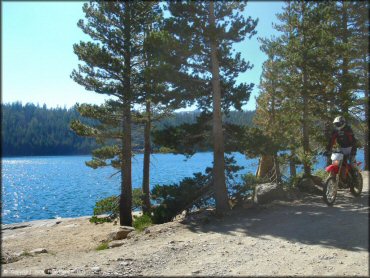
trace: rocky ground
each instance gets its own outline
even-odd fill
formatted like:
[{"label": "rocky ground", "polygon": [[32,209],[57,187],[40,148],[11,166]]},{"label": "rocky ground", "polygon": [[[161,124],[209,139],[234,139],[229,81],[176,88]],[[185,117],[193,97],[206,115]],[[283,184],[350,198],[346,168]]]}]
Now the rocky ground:
[{"label": "rocky ground", "polygon": [[157,276],[161,275],[174,276],[194,275],[205,276],[302,276],[369,276],[369,199],[368,172],[364,172],[364,192],[357,198],[351,196],[348,190],[340,191],[334,207],[327,207],[320,196],[304,194],[294,201],[276,201],[271,204],[255,206],[234,210],[228,215],[222,218],[217,218],[210,209],[185,217],[180,217],[174,222],[152,226],[144,232],[132,232],[127,240],[112,241],[117,247],[97,251],[96,247],[109,237],[110,233],[118,230],[119,226],[108,223],[95,225],[88,222],[88,218],[49,220],[2,226],[2,258],[8,262],[2,263],[1,276],[27,275],[42,276],[83,276],[92,275]]}]

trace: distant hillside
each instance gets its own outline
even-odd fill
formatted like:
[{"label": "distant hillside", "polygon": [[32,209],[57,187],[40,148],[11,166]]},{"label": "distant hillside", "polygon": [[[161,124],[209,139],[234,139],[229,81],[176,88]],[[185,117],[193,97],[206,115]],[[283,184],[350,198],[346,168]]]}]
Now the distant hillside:
[{"label": "distant hillside", "polygon": [[[197,120],[196,119],[200,112],[198,111],[193,111],[189,112],[185,112],[177,113],[171,117],[167,119],[165,119],[155,125],[159,128],[161,128],[165,126],[165,125],[170,126],[175,125],[173,126],[179,125],[183,123],[193,123]],[[226,122],[238,125],[252,125],[252,120],[255,113],[255,111],[245,111],[241,112],[237,111],[231,111],[229,115],[226,119]]]},{"label": "distant hillside", "polygon": [[69,124],[72,119],[80,118],[79,113],[74,109],[67,109],[59,108],[49,109],[45,106],[41,107],[30,104],[23,105],[19,102],[15,103],[2,105],[2,139],[2,156],[9,156],[47,155],[60,155],[87,154],[96,146],[93,139],[83,138],[76,135],[69,128]]},{"label": "distant hillside", "polygon": [[[47,108],[45,105],[42,107],[27,103],[25,106],[17,102],[10,104],[2,104],[2,130],[1,134],[2,146],[2,156],[21,156],[44,155],[69,155],[90,154],[93,149],[97,147],[94,139],[84,138],[76,135],[69,127],[70,122],[74,119],[81,119],[85,121],[90,121],[87,119],[82,119],[75,108]],[[195,111],[193,112],[186,112],[176,113],[171,117],[155,124],[158,128],[162,128],[167,125],[168,126],[194,122],[199,113]],[[246,112],[231,112],[226,122],[243,125],[250,125],[255,111],[248,111]],[[133,142],[133,146],[138,150],[143,149],[143,128],[139,126],[134,126],[132,134]]]}]

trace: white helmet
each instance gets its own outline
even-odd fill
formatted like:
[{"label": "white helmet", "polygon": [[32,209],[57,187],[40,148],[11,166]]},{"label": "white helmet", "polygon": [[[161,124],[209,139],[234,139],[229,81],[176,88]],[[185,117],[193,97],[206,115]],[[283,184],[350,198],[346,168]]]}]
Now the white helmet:
[{"label": "white helmet", "polygon": [[334,125],[337,130],[341,130],[346,124],[345,118],[343,116],[339,116],[335,118],[333,122]]}]

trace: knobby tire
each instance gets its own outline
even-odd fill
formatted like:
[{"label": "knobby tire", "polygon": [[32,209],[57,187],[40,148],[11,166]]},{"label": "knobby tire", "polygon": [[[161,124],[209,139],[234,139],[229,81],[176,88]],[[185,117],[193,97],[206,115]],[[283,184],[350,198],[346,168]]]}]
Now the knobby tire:
[{"label": "knobby tire", "polygon": [[[329,177],[326,181],[323,188],[323,198],[325,202],[328,206],[333,206],[334,203],[336,199],[337,193],[337,189],[338,189],[336,185],[335,186],[336,180],[336,178],[334,177]],[[334,193],[333,191],[334,196],[335,197],[330,200],[329,198],[328,200],[328,190],[330,189],[329,185],[331,184],[329,183],[333,183],[334,187]]]},{"label": "knobby tire", "polygon": [[352,177],[352,179],[356,179],[351,182],[350,190],[351,194],[356,197],[360,196],[363,188],[363,179],[361,174],[358,170],[357,172],[357,177]]}]

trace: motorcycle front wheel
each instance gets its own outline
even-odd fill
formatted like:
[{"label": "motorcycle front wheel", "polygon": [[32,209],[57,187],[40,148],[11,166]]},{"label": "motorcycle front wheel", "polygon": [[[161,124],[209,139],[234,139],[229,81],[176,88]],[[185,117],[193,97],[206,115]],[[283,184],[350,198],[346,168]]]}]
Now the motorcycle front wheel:
[{"label": "motorcycle front wheel", "polygon": [[337,195],[337,186],[335,177],[329,177],[326,181],[323,188],[323,198],[325,202],[328,206],[333,206],[334,203]]},{"label": "motorcycle front wheel", "polygon": [[356,172],[354,176],[352,177],[352,181],[350,187],[350,191],[352,194],[353,195],[357,197],[361,194],[363,186],[363,180],[362,176],[360,172],[356,170]]}]

